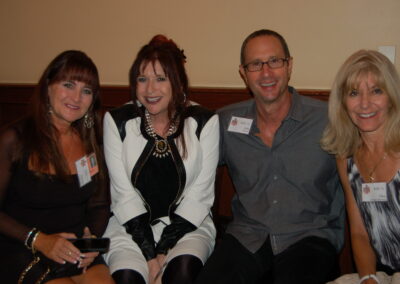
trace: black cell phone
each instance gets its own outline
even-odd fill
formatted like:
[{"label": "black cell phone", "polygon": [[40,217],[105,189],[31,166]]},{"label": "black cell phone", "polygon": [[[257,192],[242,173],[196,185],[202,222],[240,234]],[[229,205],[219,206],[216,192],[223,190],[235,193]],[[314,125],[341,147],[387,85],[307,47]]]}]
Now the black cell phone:
[{"label": "black cell phone", "polygon": [[97,252],[104,253],[108,251],[109,249],[110,243],[110,239],[108,238],[78,238],[76,239],[69,239],[74,245],[76,247],[83,253],[88,252]]}]

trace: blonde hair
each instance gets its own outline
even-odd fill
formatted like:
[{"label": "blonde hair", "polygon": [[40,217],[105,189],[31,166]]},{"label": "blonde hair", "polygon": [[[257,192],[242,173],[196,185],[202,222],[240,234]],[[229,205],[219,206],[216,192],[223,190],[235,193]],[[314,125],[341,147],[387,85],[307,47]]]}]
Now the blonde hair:
[{"label": "blonde hair", "polygon": [[395,67],[386,56],[376,51],[370,50],[359,50],[348,58],[340,68],[337,74],[332,87],[329,99],[329,122],[323,134],[321,141],[322,148],[330,153],[335,154],[343,158],[353,155],[362,143],[359,131],[356,125],[354,125],[349,116],[345,104],[345,98],[352,90],[357,88],[362,78],[370,73],[375,77],[377,86],[389,96],[390,108],[388,112],[388,118],[385,124],[385,151],[390,152],[396,152],[400,150],[400,115],[399,111],[400,105],[400,79]]}]

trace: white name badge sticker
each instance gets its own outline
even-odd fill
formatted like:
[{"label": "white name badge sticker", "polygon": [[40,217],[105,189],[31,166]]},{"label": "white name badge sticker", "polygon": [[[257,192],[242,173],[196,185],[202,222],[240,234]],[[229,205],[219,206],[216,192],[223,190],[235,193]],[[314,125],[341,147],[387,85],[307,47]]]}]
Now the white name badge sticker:
[{"label": "white name badge sticker", "polygon": [[75,162],[75,164],[77,171],[79,183],[80,187],[82,187],[91,181],[91,177],[88,162],[88,158],[85,156]]},{"label": "white name badge sticker", "polygon": [[362,186],[362,201],[365,202],[382,202],[387,201],[386,183],[382,182],[378,183],[363,183]]},{"label": "white name badge sticker", "polygon": [[235,132],[245,134],[249,134],[253,120],[253,119],[244,118],[240,117],[232,116],[231,120],[228,127],[228,131],[233,132]]}]

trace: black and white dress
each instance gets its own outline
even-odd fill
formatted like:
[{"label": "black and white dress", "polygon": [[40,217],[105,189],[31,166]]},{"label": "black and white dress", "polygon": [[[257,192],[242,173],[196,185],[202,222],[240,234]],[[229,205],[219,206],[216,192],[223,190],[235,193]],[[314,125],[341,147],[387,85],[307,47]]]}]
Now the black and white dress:
[{"label": "black and white dress", "polygon": [[347,171],[351,187],[354,195],[366,228],[370,238],[371,243],[376,253],[378,265],[382,264],[389,267],[395,271],[400,271],[400,171],[398,171],[391,181],[387,183],[386,187],[387,193],[387,201],[362,202],[362,183],[364,182],[352,157],[347,160]]}]

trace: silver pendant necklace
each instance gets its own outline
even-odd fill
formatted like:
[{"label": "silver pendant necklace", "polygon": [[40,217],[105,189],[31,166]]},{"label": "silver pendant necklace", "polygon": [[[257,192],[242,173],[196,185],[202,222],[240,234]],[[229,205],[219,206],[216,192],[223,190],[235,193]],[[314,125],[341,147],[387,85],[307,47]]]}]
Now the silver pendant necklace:
[{"label": "silver pendant necklace", "polygon": [[[155,132],[153,127],[152,125],[152,121],[149,113],[147,109],[145,109],[145,113],[146,125],[145,129],[147,134],[155,139],[155,147],[152,155],[158,158],[163,158],[168,156],[171,152],[169,144],[167,140],[167,138],[163,138],[160,139]],[[168,130],[166,134],[166,137],[167,137],[173,134],[176,130],[176,126],[174,122],[171,122]]]}]

